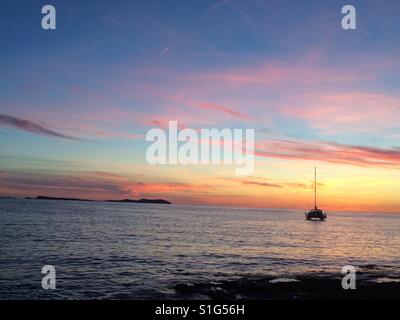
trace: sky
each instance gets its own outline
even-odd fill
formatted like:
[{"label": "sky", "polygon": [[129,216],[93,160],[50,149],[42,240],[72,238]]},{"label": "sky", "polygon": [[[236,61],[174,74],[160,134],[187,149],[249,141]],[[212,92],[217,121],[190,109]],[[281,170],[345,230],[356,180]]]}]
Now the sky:
[{"label": "sky", "polygon": [[[400,124],[400,4],[399,0],[301,1],[234,0],[60,1],[15,1],[2,1],[0,8],[0,195],[21,197],[43,195],[94,199],[161,198],[180,204],[307,209],[313,206],[313,167],[318,166],[319,206],[327,210],[349,211],[400,212]],[[185,128],[255,128],[255,170],[251,176],[239,177],[230,165],[148,165],[145,156],[149,144],[145,139],[147,131],[156,127],[164,128],[174,119]],[[41,29],[41,7],[47,4],[55,5],[57,15],[57,30]],[[352,4],[357,9],[357,30],[341,29],[341,7]]]}]

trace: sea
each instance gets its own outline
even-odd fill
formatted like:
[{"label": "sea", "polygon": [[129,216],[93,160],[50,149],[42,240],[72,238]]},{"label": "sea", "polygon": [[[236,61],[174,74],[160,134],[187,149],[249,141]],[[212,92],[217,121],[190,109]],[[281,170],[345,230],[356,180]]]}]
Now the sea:
[{"label": "sea", "polygon": [[[306,275],[341,275],[343,266],[350,265],[369,275],[371,281],[384,282],[388,277],[396,281],[400,278],[400,214],[329,212],[327,221],[308,221],[304,219],[304,212],[297,210],[237,208],[175,205],[14,199],[0,199],[0,299],[193,299],[196,295],[186,296],[175,289],[181,285],[210,284],[239,279],[253,279],[259,277],[290,279]],[[42,286],[42,268],[47,265],[53,266],[55,271],[56,290],[45,290]]]}]

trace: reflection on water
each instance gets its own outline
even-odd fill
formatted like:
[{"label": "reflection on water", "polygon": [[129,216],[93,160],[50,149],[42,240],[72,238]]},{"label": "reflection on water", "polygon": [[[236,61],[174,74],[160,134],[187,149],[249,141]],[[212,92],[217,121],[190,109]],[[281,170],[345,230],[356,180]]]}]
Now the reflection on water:
[{"label": "reflection on water", "polygon": [[[400,259],[400,215],[390,214],[330,213],[326,222],[304,220],[304,213],[299,211],[223,208],[163,205],[22,200],[0,200],[0,298],[12,297],[33,298],[37,297],[64,298],[160,298],[174,296],[173,286],[179,283],[224,279],[252,275],[269,275],[284,278],[312,272],[340,273],[341,267],[347,264],[358,266],[371,265],[379,269],[396,270]],[[57,270],[57,290],[50,293],[41,290],[41,267],[46,264],[54,265]]]}]

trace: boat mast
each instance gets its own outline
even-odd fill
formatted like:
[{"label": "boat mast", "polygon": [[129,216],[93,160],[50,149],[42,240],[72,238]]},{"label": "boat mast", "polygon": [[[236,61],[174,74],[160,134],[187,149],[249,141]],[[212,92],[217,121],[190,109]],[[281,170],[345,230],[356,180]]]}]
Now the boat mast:
[{"label": "boat mast", "polygon": [[317,210],[317,205],[316,198],[317,190],[316,175],[316,165],[314,168],[314,198],[315,210]]}]

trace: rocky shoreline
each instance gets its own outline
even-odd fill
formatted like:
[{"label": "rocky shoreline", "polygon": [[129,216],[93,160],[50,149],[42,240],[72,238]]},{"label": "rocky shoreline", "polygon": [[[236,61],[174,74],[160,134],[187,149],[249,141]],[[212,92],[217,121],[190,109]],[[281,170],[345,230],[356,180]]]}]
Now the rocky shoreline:
[{"label": "rocky shoreline", "polygon": [[265,277],[246,277],[234,280],[219,281],[210,283],[201,283],[177,284],[174,289],[179,298],[186,299],[236,300],[389,300],[400,300],[400,279],[388,275],[373,279],[367,274],[359,274],[356,289],[352,290],[344,290],[341,285],[342,278],[336,274],[317,275],[306,275],[287,278]]}]

